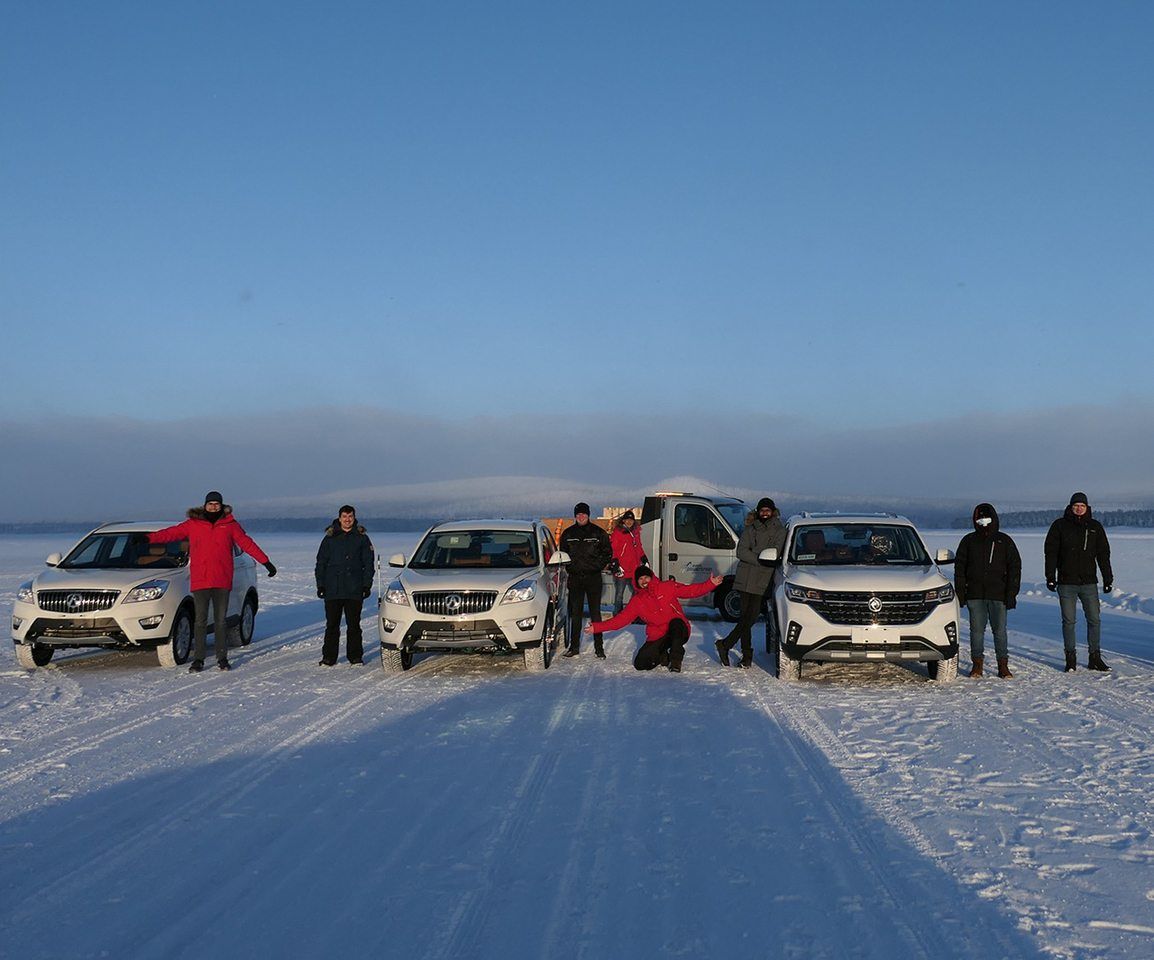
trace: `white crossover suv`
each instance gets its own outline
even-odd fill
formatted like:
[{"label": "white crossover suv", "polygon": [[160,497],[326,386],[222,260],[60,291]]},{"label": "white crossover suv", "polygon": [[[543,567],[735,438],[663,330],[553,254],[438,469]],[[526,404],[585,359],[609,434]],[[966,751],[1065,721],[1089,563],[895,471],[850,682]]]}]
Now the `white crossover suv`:
[{"label": "white crossover suv", "polygon": [[[193,615],[186,542],[150,545],[143,534],[161,529],[165,523],[108,523],[87,534],[64,556],[52,553],[46,560],[48,569],[20,586],[12,611],[12,636],[18,663],[29,669],[48,664],[56,649],[94,647],[155,650],[161,665],[172,666],[186,662],[191,651]],[[254,560],[234,549],[234,582],[229,600],[228,621],[231,640],[244,646],[251,642],[259,603]]]},{"label": "white crossover suv", "polygon": [[417,651],[513,653],[522,657],[527,670],[546,670],[567,625],[566,579],[563,564],[569,560],[567,554],[558,551],[551,532],[543,524],[530,521],[478,520],[446,522],[429,529],[411,557],[393,555],[388,566],[396,569],[395,577],[379,591],[381,660],[385,672],[408,670]]},{"label": "white crossover suv", "polygon": [[868,661],[925,662],[931,679],[948,682],[957,676],[959,609],[952,584],[938,567],[953,562],[953,551],[941,550],[933,560],[914,525],[906,518],[890,514],[856,515],[806,513],[789,519],[783,558],[773,548],[762,552],[761,560],[782,562],[774,581],[773,599],[780,629],[769,641],[770,652],[776,654],[779,678],[799,680],[802,661],[864,662]]}]

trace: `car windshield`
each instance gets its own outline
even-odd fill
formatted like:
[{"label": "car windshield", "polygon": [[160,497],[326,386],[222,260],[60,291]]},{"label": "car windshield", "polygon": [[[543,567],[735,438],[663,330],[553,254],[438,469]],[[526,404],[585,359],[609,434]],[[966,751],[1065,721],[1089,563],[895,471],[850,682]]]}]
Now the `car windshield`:
[{"label": "car windshield", "polygon": [[63,569],[170,569],[184,566],[188,562],[187,541],[180,541],[164,544],[149,544],[145,533],[109,532],[91,534],[79,543],[59,565]]},{"label": "car windshield", "polygon": [[792,539],[790,559],[794,564],[815,565],[908,564],[929,565],[930,559],[916,531],[910,526],[883,522],[879,523],[828,523],[796,526]]},{"label": "car windshield", "polygon": [[479,530],[468,531],[434,532],[427,535],[417,549],[409,566],[414,569],[456,569],[469,568],[510,569],[536,567],[538,560],[534,534],[529,531]]},{"label": "car windshield", "polygon": [[747,509],[746,505],[742,503],[716,503],[716,508],[736,536],[740,537],[744,526]]}]

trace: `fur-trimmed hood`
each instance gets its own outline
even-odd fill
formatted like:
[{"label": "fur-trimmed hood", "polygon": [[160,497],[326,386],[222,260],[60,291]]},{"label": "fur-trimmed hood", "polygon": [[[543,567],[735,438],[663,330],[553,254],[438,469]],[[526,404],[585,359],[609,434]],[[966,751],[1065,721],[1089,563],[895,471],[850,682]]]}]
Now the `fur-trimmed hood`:
[{"label": "fur-trimmed hood", "polygon": [[[325,530],[325,536],[330,537],[345,533],[341,528],[339,518],[330,523]],[[349,533],[358,533],[364,535],[366,531],[363,525],[358,522]]]},{"label": "fur-trimmed hood", "polygon": [[[755,509],[748,512],[745,518],[745,525],[750,526],[759,519],[758,515],[758,511]],[[774,509],[767,523],[780,516],[780,512],[778,509]]]},{"label": "fur-trimmed hood", "polygon": [[[203,506],[189,508],[187,512],[187,518],[197,520],[207,520],[207,512]],[[232,506],[227,504],[222,504],[221,519],[232,515]]]}]

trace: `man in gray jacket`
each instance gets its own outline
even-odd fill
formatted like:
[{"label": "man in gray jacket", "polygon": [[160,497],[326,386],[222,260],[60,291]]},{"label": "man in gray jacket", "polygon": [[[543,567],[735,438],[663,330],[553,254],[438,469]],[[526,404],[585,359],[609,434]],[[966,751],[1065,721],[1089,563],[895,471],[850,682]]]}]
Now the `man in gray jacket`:
[{"label": "man in gray jacket", "polygon": [[761,552],[770,547],[778,548],[779,555],[785,544],[785,529],[779,518],[779,512],[771,498],[761,498],[756,509],[748,514],[737,547],[738,565],[733,587],[741,595],[741,607],[739,621],[725,638],[719,640],[715,643],[722,666],[730,666],[729,652],[740,639],[742,653],[741,666],[747,668],[752,666],[753,659],[751,630],[761,612],[764,600],[772,584],[774,568],[758,559]]}]

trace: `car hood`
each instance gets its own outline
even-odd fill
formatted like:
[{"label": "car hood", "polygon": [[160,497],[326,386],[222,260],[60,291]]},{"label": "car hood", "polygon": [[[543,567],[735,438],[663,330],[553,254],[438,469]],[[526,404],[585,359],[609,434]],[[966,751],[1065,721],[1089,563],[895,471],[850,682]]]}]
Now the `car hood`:
[{"label": "car hood", "polygon": [[792,566],[785,577],[788,581],[802,587],[834,591],[862,591],[893,592],[937,589],[948,582],[935,566],[880,566],[876,565],[850,566],[803,566]]},{"label": "car hood", "polygon": [[34,590],[126,590],[142,583],[154,580],[174,580],[187,577],[189,570],[185,567],[153,570],[137,569],[72,569],[50,568],[37,575],[34,580]]},{"label": "car hood", "polygon": [[474,590],[497,591],[527,578],[537,578],[540,574],[539,568],[526,568],[486,570],[481,569],[417,570],[406,568],[399,575],[407,591],[435,591],[448,590],[463,591]]}]

